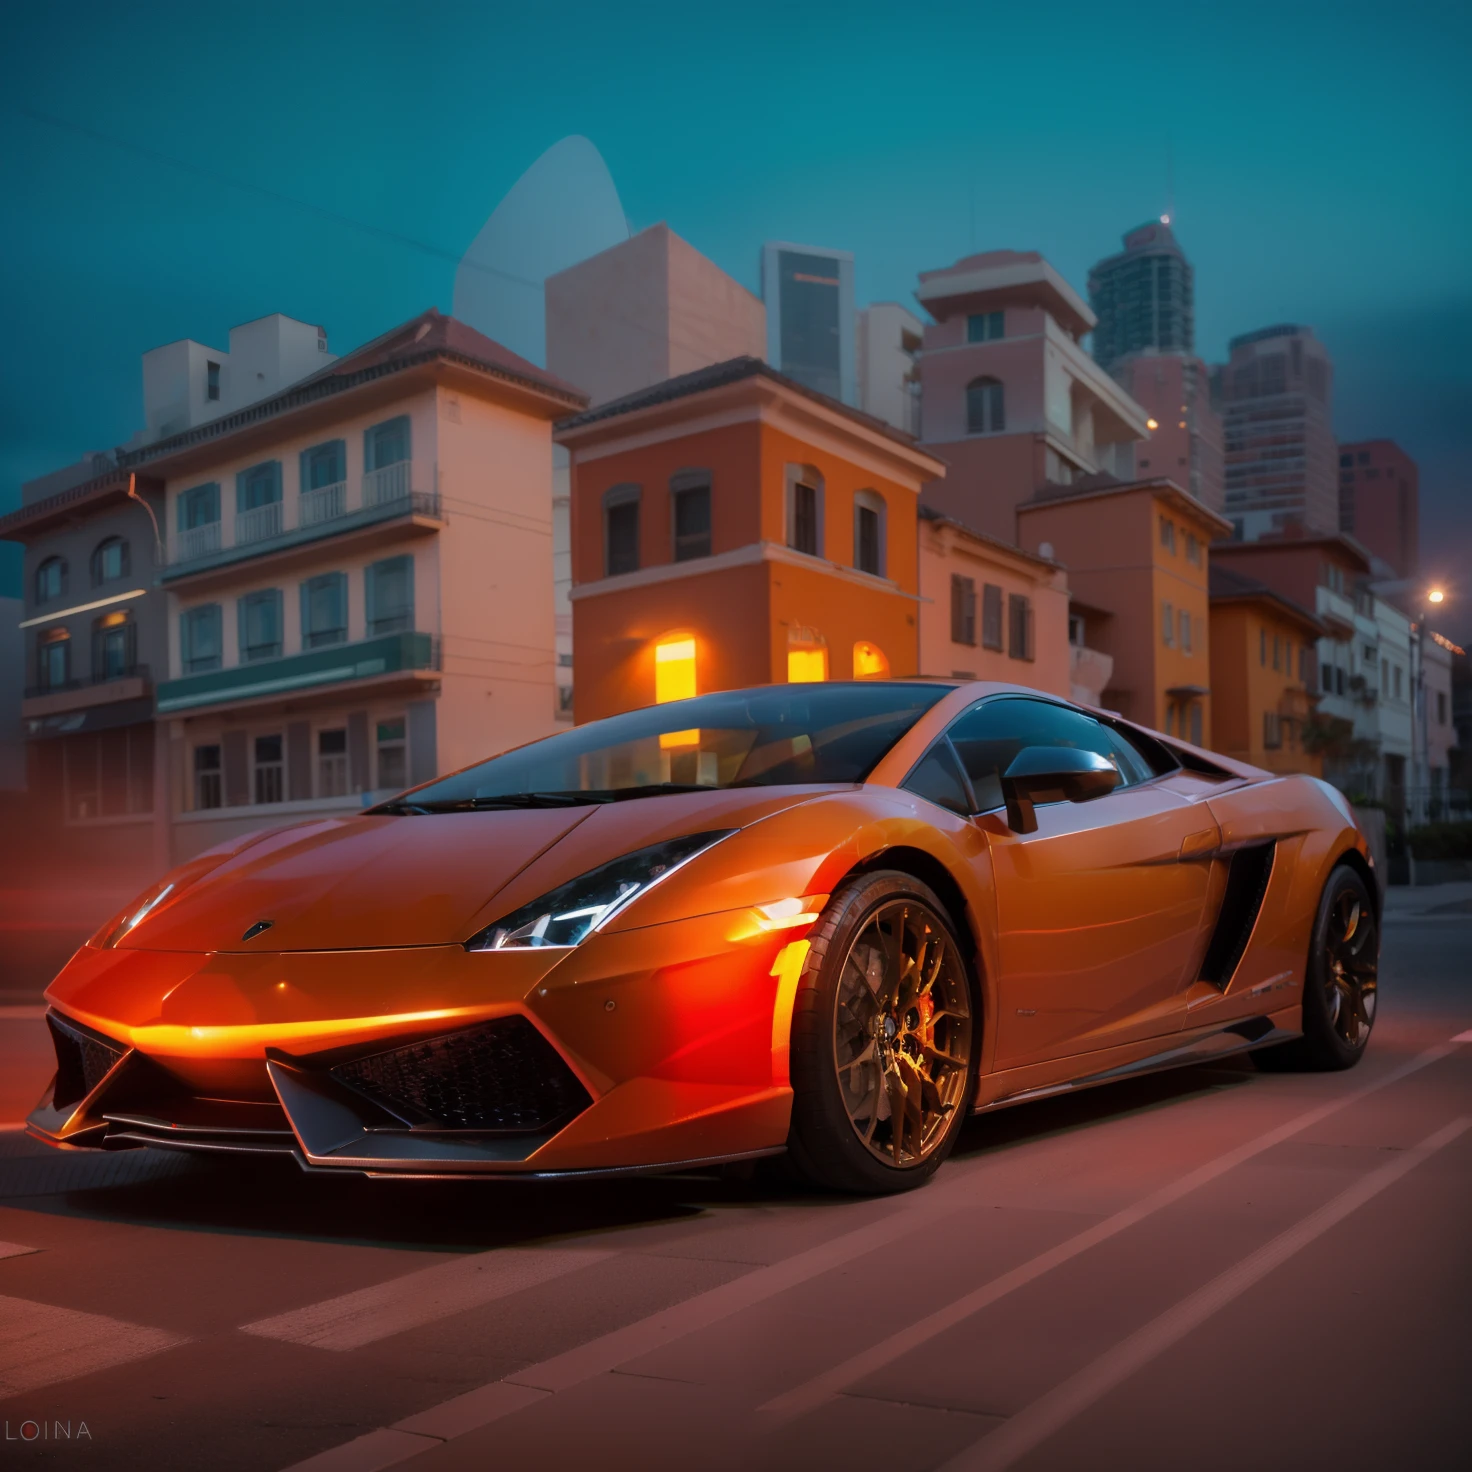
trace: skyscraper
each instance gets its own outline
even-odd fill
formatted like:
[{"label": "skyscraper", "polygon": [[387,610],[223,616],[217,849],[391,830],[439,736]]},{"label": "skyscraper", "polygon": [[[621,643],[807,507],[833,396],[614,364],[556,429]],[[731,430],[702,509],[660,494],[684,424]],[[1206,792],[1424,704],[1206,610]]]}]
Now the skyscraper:
[{"label": "skyscraper", "polygon": [[1247,541],[1293,529],[1332,534],[1340,529],[1340,509],[1336,465],[1338,451],[1332,427],[1332,363],[1325,348],[1308,326],[1276,325],[1231,339],[1229,363],[1214,370],[1214,391],[1223,417],[1225,466],[1225,515],[1233,521],[1237,536]]},{"label": "skyscraper", "polygon": [[1414,578],[1419,567],[1419,480],[1417,464],[1394,441],[1382,439],[1339,445],[1339,530],[1360,542],[1376,558],[1388,563],[1397,578]]},{"label": "skyscraper", "polygon": [[1143,225],[1124,236],[1124,251],[1098,262],[1089,273],[1088,290],[1091,308],[1098,320],[1093,335],[1093,356],[1107,371],[1127,355],[1138,353],[1192,353],[1194,346],[1193,272],[1167,223],[1159,221]]},{"label": "skyscraper", "polygon": [[801,384],[852,405],[857,403],[853,253],[769,241],[762,250],[762,294],[767,313],[767,361]]}]

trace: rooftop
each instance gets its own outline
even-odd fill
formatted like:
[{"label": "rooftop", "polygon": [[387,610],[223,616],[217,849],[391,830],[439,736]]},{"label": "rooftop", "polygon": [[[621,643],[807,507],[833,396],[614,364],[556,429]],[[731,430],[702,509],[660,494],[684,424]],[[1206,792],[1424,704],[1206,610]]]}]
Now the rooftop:
[{"label": "rooftop", "polygon": [[938,321],[965,311],[1007,303],[1038,306],[1049,312],[1067,331],[1079,336],[1093,329],[1097,319],[1083,299],[1037,251],[998,250],[968,256],[947,267],[920,273],[916,298]]},{"label": "rooftop", "polygon": [[1248,541],[1224,541],[1213,545],[1213,557],[1247,555],[1255,551],[1290,552],[1297,549],[1321,547],[1333,548],[1358,565],[1360,571],[1367,573],[1371,570],[1371,556],[1367,549],[1356,540],[1342,533],[1313,533],[1291,528],[1285,532]]},{"label": "rooftop", "polygon": [[1224,536],[1232,531],[1232,523],[1212,510],[1166,477],[1155,477],[1125,482],[1104,472],[1082,477],[1070,485],[1047,484],[1034,493],[1032,498],[1019,504],[1017,510],[1019,514],[1061,502],[1105,497],[1147,491],[1166,499],[1179,510],[1195,516],[1200,521]]},{"label": "rooftop", "polygon": [[1326,632],[1324,625],[1313,613],[1262,582],[1218,565],[1214,560],[1208,568],[1208,588],[1210,601],[1215,603],[1255,601],[1271,603],[1320,636]]}]

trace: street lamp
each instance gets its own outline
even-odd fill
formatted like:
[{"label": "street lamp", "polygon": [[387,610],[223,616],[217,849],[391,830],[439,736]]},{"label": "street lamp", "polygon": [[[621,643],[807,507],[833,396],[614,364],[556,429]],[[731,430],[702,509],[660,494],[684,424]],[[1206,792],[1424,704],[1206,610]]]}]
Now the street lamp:
[{"label": "street lamp", "polygon": [[1412,750],[1419,768],[1414,785],[1416,795],[1412,802],[1412,822],[1419,816],[1422,822],[1430,820],[1429,716],[1425,676],[1425,655],[1424,651],[1428,613],[1427,605],[1438,607],[1446,602],[1446,592],[1442,587],[1434,585],[1422,589],[1421,606],[1415,627],[1415,634],[1412,697]]}]

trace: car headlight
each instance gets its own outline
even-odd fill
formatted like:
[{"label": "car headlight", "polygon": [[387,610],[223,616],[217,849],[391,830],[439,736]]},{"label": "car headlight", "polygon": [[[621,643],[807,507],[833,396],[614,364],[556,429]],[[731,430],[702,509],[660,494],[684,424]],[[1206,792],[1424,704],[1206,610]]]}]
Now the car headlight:
[{"label": "car headlight", "polygon": [[637,897],[704,850],[737,830],[731,829],[689,835],[647,847],[596,868],[555,889],[492,924],[466,942],[467,951],[546,947],[574,947]]}]

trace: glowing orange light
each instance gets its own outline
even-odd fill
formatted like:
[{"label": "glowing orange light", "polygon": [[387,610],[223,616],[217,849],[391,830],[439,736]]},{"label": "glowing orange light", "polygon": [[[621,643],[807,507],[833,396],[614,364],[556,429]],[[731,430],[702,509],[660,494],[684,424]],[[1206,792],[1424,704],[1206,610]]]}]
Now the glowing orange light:
[{"label": "glowing orange light", "polygon": [[797,988],[810,946],[809,940],[801,939],[789,943],[778,952],[769,974],[778,980],[774,1003],[771,1046],[774,1085],[789,1082],[789,1057],[792,1010]]},{"label": "glowing orange light", "polygon": [[696,693],[696,651],[694,639],[689,637],[658,644],[655,651],[656,704],[694,697]]},{"label": "glowing orange light", "polygon": [[858,641],[853,647],[853,674],[856,679],[888,677],[889,672],[889,662],[881,649],[876,645],[867,641]]},{"label": "glowing orange light", "polygon": [[1147,428],[1152,431],[1153,431],[1159,428],[1158,421],[1153,418],[1147,419]]},{"label": "glowing orange light", "polygon": [[1428,595],[1428,601],[1434,604],[1439,604],[1443,602],[1445,598],[1443,590],[1436,588],[1430,591]]},{"label": "glowing orange light", "polygon": [[790,683],[822,682],[828,678],[828,653],[826,647],[790,649],[788,653],[788,679]]}]

